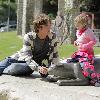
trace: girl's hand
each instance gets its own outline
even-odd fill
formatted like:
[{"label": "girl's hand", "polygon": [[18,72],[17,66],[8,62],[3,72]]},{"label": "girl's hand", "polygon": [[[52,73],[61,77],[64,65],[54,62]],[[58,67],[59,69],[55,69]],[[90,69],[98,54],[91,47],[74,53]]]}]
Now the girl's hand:
[{"label": "girl's hand", "polygon": [[80,49],[87,50],[86,46],[85,48],[84,45],[82,43],[78,45],[79,50]]},{"label": "girl's hand", "polygon": [[74,41],[74,46],[78,46],[79,44],[76,42],[78,41]]}]

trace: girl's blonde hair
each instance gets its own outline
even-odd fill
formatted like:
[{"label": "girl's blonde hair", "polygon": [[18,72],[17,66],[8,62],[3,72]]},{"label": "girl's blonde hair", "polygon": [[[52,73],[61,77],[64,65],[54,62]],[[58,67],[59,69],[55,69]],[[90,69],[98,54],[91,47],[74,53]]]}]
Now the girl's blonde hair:
[{"label": "girl's blonde hair", "polygon": [[80,25],[80,24],[84,27],[88,26],[88,15],[85,14],[81,14],[77,16],[74,20],[74,22],[75,26]]}]

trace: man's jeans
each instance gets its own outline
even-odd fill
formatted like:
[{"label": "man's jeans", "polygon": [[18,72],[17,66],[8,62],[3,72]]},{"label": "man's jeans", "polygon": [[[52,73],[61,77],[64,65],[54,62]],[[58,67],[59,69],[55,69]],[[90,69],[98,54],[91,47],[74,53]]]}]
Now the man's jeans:
[{"label": "man's jeans", "polygon": [[27,64],[25,61],[18,61],[12,58],[9,57],[0,62],[0,76],[2,73],[12,75],[18,76],[16,75],[28,75],[32,74],[33,71],[31,69]]}]

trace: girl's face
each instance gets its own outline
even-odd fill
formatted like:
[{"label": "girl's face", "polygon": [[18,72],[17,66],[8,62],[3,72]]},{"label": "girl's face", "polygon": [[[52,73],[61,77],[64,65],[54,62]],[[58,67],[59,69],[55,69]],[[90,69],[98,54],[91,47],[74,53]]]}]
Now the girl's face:
[{"label": "girl's face", "polygon": [[51,26],[51,23],[49,21],[47,25],[41,25],[41,28],[39,30],[39,34],[43,40],[44,39],[45,39],[48,34],[49,34]]}]

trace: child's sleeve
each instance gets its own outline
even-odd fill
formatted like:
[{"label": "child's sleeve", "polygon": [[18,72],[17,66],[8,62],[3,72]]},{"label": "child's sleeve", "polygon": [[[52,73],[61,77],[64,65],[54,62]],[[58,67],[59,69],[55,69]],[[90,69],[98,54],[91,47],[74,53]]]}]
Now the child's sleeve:
[{"label": "child's sleeve", "polygon": [[90,42],[87,43],[82,45],[82,49],[83,47],[84,49],[93,47],[96,43],[97,41],[95,36],[93,32],[92,31],[88,34],[87,35],[87,36],[90,41]]}]

